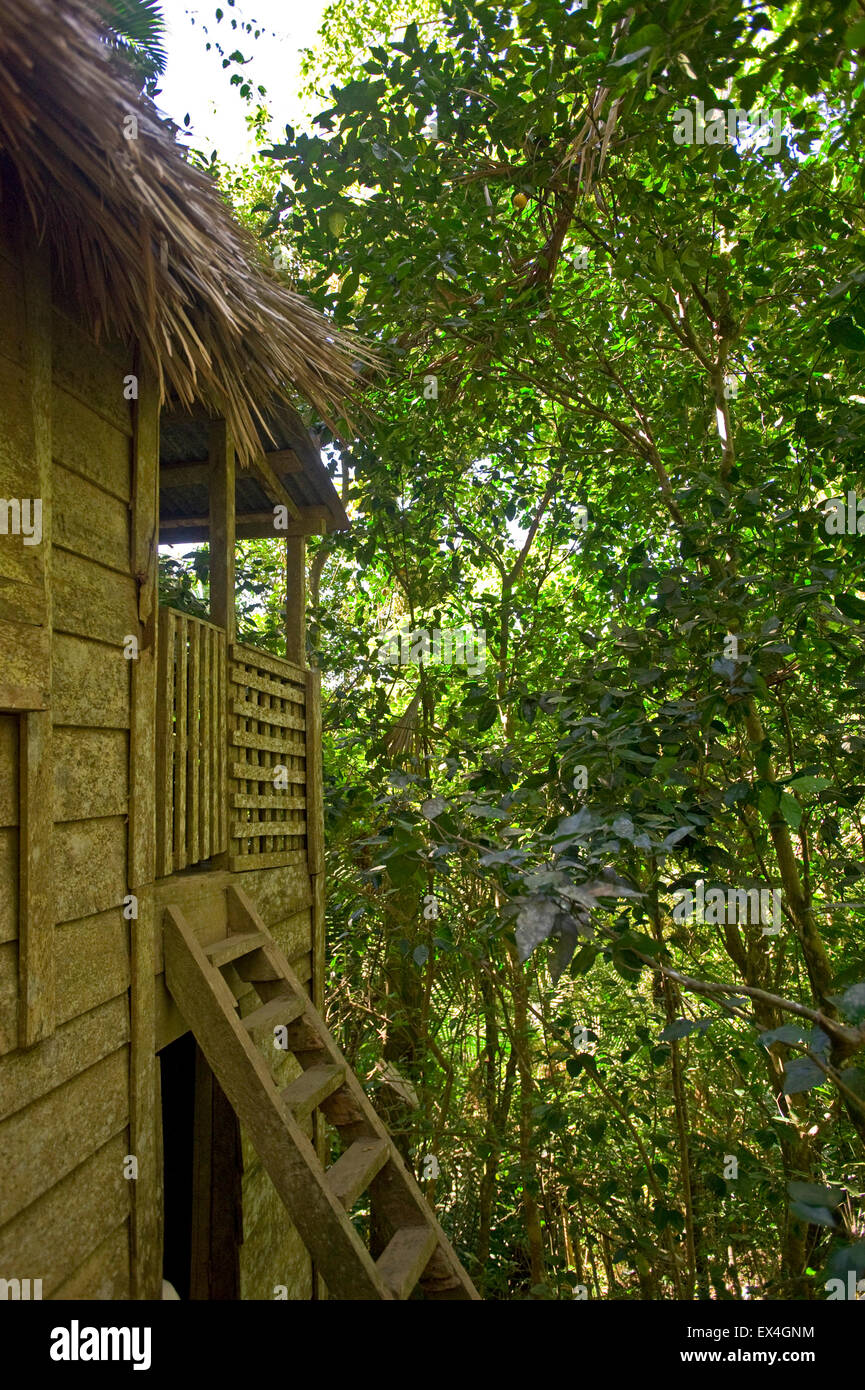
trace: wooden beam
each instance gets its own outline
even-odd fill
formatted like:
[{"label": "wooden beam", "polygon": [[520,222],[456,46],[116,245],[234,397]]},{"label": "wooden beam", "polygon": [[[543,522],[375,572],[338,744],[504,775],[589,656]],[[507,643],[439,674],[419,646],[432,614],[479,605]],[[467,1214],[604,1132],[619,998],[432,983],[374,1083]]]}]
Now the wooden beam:
[{"label": "wooden beam", "polygon": [[285,547],[286,567],[286,603],[285,622],[287,659],[302,667],[306,666],[306,548],[305,537],[287,538]]},{"label": "wooden beam", "polygon": [[[326,517],[307,516],[308,511],[316,511],[320,509],[301,508],[301,519],[279,529],[274,528],[274,517],[271,512],[239,514],[235,520],[235,535],[237,539],[285,539],[326,534],[328,529]],[[208,540],[210,535],[209,517],[200,516],[161,519],[160,524],[160,544],[167,545],[190,543],[200,543]]]},{"label": "wooden beam", "polygon": [[157,921],[154,885],[157,871],[156,832],[157,801],[156,746],[158,629],[158,553],[155,534],[158,523],[159,386],[141,361],[135,363],[140,390],[133,417],[132,464],[132,502],[130,568],[139,581],[139,655],[131,664],[131,700],[129,750],[128,881],[135,914],[130,919],[130,1152],[137,1159],[138,1173],[132,1187],[131,1253],[133,1298],[151,1300],[160,1297],[162,1265],[161,1209],[162,1199],[155,985]]},{"label": "wooden beam", "polygon": [[208,524],[210,544],[210,616],[213,623],[225,630],[228,644],[234,641],[236,619],[235,612],[235,456],[234,443],[225,420],[212,422],[210,429],[210,512],[209,517],[190,520],[186,525]]},{"label": "wooden beam", "polygon": [[[207,486],[209,479],[209,464],[207,460],[162,464],[160,471],[160,488],[196,486]],[[269,451],[261,457],[269,475],[274,475],[278,484],[281,476],[303,473],[304,469],[303,463],[291,449]],[[270,498],[275,501],[280,499]]]},{"label": "wooden beam", "polygon": [[285,507],[288,517],[296,521],[301,517],[297,504],[291,496],[271,465],[266,454],[251,461],[250,468],[267,496],[274,505]]}]

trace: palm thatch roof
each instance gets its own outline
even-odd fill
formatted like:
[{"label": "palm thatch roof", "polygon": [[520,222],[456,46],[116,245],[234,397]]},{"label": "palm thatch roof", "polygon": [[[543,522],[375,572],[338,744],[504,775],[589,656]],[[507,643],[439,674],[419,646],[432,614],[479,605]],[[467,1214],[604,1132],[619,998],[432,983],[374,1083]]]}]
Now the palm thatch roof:
[{"label": "palm thatch roof", "polygon": [[90,0],[0,0],[0,159],[13,166],[39,237],[48,239],[59,269],[94,334],[138,341],[146,359],[159,375],[161,392],[186,407],[200,401],[229,420],[242,460],[260,452],[264,417],[276,398],[294,389],[331,424],[348,414],[357,377],[352,360],[371,361],[371,352],[343,336],[264,264],[255,241],[233,218],[212,178],[191,166],[174,137],[175,129],[140,92],[126,69],[104,41],[100,17]]}]

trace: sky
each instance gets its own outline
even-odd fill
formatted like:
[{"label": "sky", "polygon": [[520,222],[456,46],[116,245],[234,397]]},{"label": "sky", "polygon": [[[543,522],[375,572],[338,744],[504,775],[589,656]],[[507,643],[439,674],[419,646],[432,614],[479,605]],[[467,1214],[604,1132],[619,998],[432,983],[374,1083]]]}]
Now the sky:
[{"label": "sky", "polygon": [[[196,148],[210,150],[215,147],[223,159],[237,163],[256,147],[244,124],[248,106],[229,82],[231,74],[240,70],[235,64],[226,72],[216,51],[206,52],[207,37],[218,39],[228,53],[237,48],[252,59],[245,71],[268,90],[268,102],[279,126],[302,123],[304,104],[296,95],[300,87],[300,49],[314,46],[327,0],[237,0],[232,10],[226,0],[220,2],[225,16],[220,24],[215,22],[216,0],[162,0],[167,29],[168,66],[159,86],[158,106],[180,124],[190,114]],[[234,33],[229,26],[231,17],[256,21],[264,32],[257,42],[250,36]]]}]

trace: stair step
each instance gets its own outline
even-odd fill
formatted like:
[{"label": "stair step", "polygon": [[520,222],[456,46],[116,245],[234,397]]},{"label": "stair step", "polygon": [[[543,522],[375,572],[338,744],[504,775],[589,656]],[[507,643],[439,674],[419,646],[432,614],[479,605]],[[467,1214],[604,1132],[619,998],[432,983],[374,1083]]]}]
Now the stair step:
[{"label": "stair step", "polygon": [[399,1301],[406,1299],[416,1285],[437,1245],[437,1236],[432,1227],[425,1226],[407,1227],[397,1231],[376,1263],[377,1272],[385,1285]]},{"label": "stair step", "polygon": [[333,1064],[317,1064],[309,1068],[291,1084],[281,1092],[281,1100],[290,1107],[296,1119],[301,1119],[310,1113],[328,1096],[344,1084],[346,1077],[344,1066]]},{"label": "stair step", "polygon": [[203,951],[213,965],[219,967],[250,953],[259,948],[265,943],[266,939],[263,933],[256,931],[245,933],[236,933],[220,940],[203,945]]},{"label": "stair step", "polygon": [[378,1139],[363,1139],[355,1141],[338,1160],[328,1169],[326,1174],[331,1190],[347,1211],[351,1210],[361,1193],[365,1191],[372,1180],[388,1160],[390,1149],[387,1141]]},{"label": "stair step", "polygon": [[303,1013],[307,1001],[292,992],[276,996],[242,1018],[241,1022],[250,1033],[257,1029],[272,1028],[281,1025],[289,1025]]}]

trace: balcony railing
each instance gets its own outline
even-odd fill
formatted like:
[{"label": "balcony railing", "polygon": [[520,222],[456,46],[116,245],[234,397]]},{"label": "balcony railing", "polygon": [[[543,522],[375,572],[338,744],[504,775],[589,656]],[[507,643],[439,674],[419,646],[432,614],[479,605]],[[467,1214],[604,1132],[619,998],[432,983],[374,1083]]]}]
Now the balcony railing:
[{"label": "balcony railing", "polygon": [[251,647],[234,644],[229,665],[229,712],[231,840],[230,869],[266,868],[306,860],[307,765],[306,756],[307,673],[291,663]]},{"label": "balcony railing", "polygon": [[317,720],[316,687],[308,672],[280,658],[237,643],[227,649],[225,632],[212,623],[163,607],[159,616],[157,748],[157,848],[159,876],[166,876],[223,854],[231,871],[307,863],[310,856],[307,834],[307,748],[309,701],[313,700],[313,721]]},{"label": "balcony railing", "polygon": [[158,871],[163,877],[224,852],[227,848],[226,759],[226,643],[224,631],[209,622],[166,608],[159,609],[159,641],[157,731],[157,851]]}]

